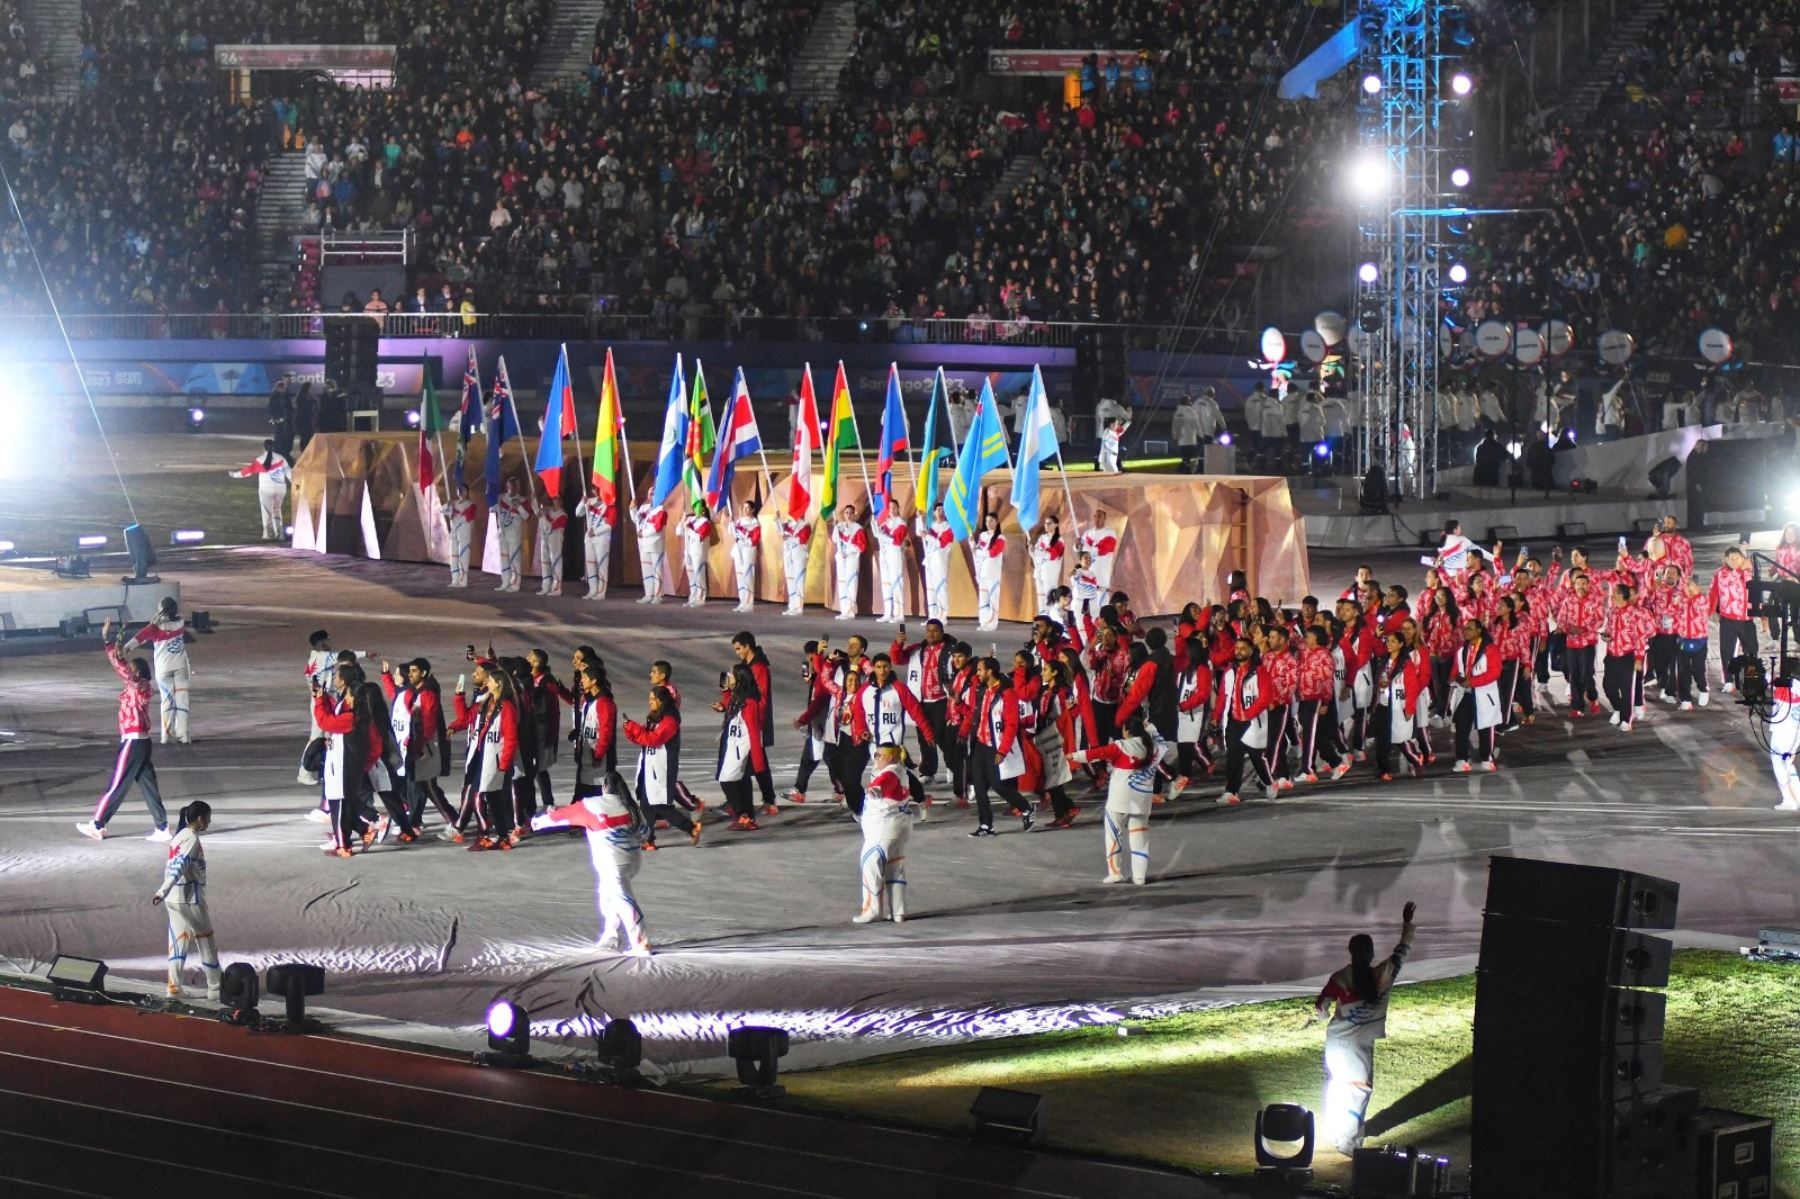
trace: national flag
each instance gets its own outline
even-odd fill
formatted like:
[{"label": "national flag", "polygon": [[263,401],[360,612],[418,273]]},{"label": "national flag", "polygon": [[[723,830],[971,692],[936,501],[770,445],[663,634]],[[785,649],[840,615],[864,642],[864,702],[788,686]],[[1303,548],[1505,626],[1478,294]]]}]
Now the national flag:
[{"label": "national flag", "polygon": [[501,489],[502,449],[506,441],[519,436],[519,428],[504,358],[500,357],[493,390],[488,398],[486,412],[487,457],[486,462],[486,503],[490,508],[498,501]]},{"label": "national flag", "polygon": [[689,407],[686,443],[686,460],[683,470],[683,481],[688,490],[690,503],[703,494],[703,484],[715,444],[715,428],[701,362],[696,358],[696,370]]},{"label": "national flag", "polygon": [[561,349],[547,398],[545,415],[534,469],[543,480],[547,495],[552,498],[558,497],[564,460],[563,438],[575,434],[577,427],[573,390],[565,344]]},{"label": "national flag", "polygon": [[440,468],[435,456],[435,439],[444,426],[432,376],[433,370],[431,363],[425,362],[423,372],[423,392],[419,411],[418,484],[421,491],[431,490],[439,476]]},{"label": "national flag", "polygon": [[946,518],[956,541],[967,539],[978,525],[981,480],[989,470],[1010,465],[1006,437],[990,382],[984,381],[978,409],[968,431],[955,473],[945,497]]},{"label": "national flag", "polygon": [[723,416],[719,437],[709,473],[706,488],[706,503],[715,511],[728,501],[735,464],[739,460],[762,450],[759,430],[743,373],[740,367],[736,373],[732,397]]},{"label": "national flag", "polygon": [[947,385],[941,365],[935,373],[922,441],[922,471],[925,490],[924,503],[916,510],[929,521],[939,497],[939,483],[938,464],[944,450],[936,442],[936,422],[940,404],[948,411]]},{"label": "national flag", "polygon": [[861,450],[844,367],[840,359],[835,380],[827,433],[824,446],[824,476],[821,495],[820,518],[828,520],[839,504],[840,494],[839,486],[843,452],[847,449]]},{"label": "national flag", "polygon": [[483,422],[484,404],[475,349],[471,344],[468,348],[468,354],[463,381],[462,396],[458,419],[458,435],[455,459],[454,475],[458,484],[464,482],[464,460],[467,443]]},{"label": "national flag", "polygon": [[665,413],[665,420],[661,443],[659,448],[652,500],[653,505],[661,507],[675,488],[681,484],[686,460],[689,416],[681,355],[677,353]]},{"label": "national flag", "polygon": [[612,352],[609,346],[606,355],[600,394],[591,480],[596,501],[611,505],[615,515],[617,510],[623,419],[616,379]]},{"label": "national flag", "polygon": [[789,501],[789,517],[795,520],[805,520],[812,501],[810,488],[813,452],[821,447],[820,422],[809,363],[804,366],[799,392],[799,402],[796,409]]},{"label": "national flag", "polygon": [[1051,414],[1051,408],[1039,368],[1034,365],[1031,385],[1022,422],[1021,441],[1013,482],[1011,501],[1017,510],[1022,528],[1030,530],[1039,523],[1041,463],[1054,458],[1060,460],[1060,448]]},{"label": "national flag", "polygon": [[880,516],[892,499],[892,467],[897,456],[903,455],[909,450],[909,434],[897,371],[897,364],[891,363],[883,414],[875,484],[871,497],[871,508],[874,515]]}]

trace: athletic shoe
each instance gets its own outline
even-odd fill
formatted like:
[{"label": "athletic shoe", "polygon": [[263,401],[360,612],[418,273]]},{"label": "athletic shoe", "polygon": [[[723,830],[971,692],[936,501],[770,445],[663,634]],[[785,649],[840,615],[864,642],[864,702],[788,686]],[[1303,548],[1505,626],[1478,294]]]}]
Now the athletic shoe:
[{"label": "athletic shoe", "polygon": [[1101,878],[1100,883],[1105,885],[1120,884],[1127,882],[1125,877],[1121,875],[1108,875]]},{"label": "athletic shoe", "polygon": [[1698,697],[1698,701],[1699,706],[1704,707],[1708,705],[1710,697],[1710,692],[1706,691],[1700,691]]},{"label": "athletic shoe", "polygon": [[465,838],[463,834],[453,828],[445,828],[438,833],[438,839],[449,843],[460,844],[464,842]]},{"label": "athletic shoe", "polygon": [[746,816],[739,816],[734,822],[734,827],[741,831],[759,831],[759,826],[752,817]]},{"label": "athletic shoe", "polygon": [[702,825],[696,820],[692,825],[690,832],[690,845],[696,848],[701,838]]},{"label": "athletic shoe", "polygon": [[1281,793],[1281,789],[1278,782],[1272,782],[1264,785],[1264,790],[1265,798],[1272,799],[1277,798]]},{"label": "athletic shoe", "polygon": [[1693,711],[1695,706],[1693,702],[1689,701],[1683,701],[1679,704],[1678,711],[1689,712]]},{"label": "athletic shoe", "polygon": [[379,825],[371,826],[366,825],[360,836],[362,846],[366,851],[379,838]]},{"label": "athletic shoe", "polygon": [[1584,717],[1585,713],[1581,708],[1572,706],[1568,714],[1571,719],[1579,719]]},{"label": "athletic shoe", "polygon": [[1237,805],[1241,803],[1241,798],[1238,794],[1226,792],[1217,798],[1216,803],[1223,805]]},{"label": "athletic shoe", "polygon": [[504,852],[513,849],[517,843],[515,839],[510,835],[500,839],[493,847]]},{"label": "athletic shoe", "polygon": [[105,839],[106,834],[104,828],[90,821],[85,822],[78,822],[74,826],[79,833],[97,841]]},{"label": "athletic shoe", "polygon": [[1021,820],[1021,832],[1027,832],[1031,831],[1035,824],[1036,818],[1035,814],[1028,809],[1023,814]]},{"label": "athletic shoe", "polygon": [[968,808],[970,805],[970,800],[965,797],[959,797],[956,801],[956,806],[960,808]]},{"label": "athletic shoe", "polygon": [[1164,805],[1167,801],[1165,796],[1160,794],[1152,796],[1152,805],[1157,806]]},{"label": "athletic shoe", "polygon": [[419,838],[419,834],[415,832],[403,832],[396,837],[398,842],[404,844],[408,844],[416,842]]},{"label": "athletic shoe", "polygon": [[1587,706],[1587,715],[1597,717],[1602,713],[1601,705],[1596,701],[1592,701]]},{"label": "athletic shoe", "polygon": [[995,836],[994,830],[990,826],[984,825],[979,825],[967,835],[972,838],[989,837]]},{"label": "athletic shoe", "polygon": [[806,797],[804,793],[797,791],[791,791],[789,795],[789,802],[796,804],[802,804],[806,803]]},{"label": "athletic shoe", "polygon": [[877,919],[877,914],[866,911],[862,911],[852,918],[852,923],[860,925],[870,923]]},{"label": "athletic shoe", "polygon": [[1460,773],[1471,773],[1471,766],[1469,762],[1464,760],[1458,760],[1453,767],[1453,772]]},{"label": "athletic shoe", "polygon": [[762,814],[765,816],[770,816],[778,814],[779,810],[775,804],[765,804],[762,808]]},{"label": "athletic shoe", "polygon": [[1331,781],[1339,781],[1348,774],[1351,769],[1351,764],[1347,761],[1343,761],[1331,770]]},{"label": "athletic shoe", "polygon": [[383,816],[379,820],[374,833],[374,840],[378,842],[385,842],[393,826],[391,817]]},{"label": "athletic shoe", "polygon": [[1317,783],[1319,780],[1317,774],[1312,772],[1308,772],[1301,775],[1296,781],[1311,784]]},{"label": "athletic shoe", "polygon": [[1485,772],[1490,773],[1497,773],[1498,766],[1496,761],[1490,759],[1482,763],[1481,769]]},{"label": "athletic shoe", "polygon": [[152,830],[144,839],[148,841],[158,843],[169,843],[173,838],[171,833],[167,827]]},{"label": "athletic shoe", "polygon": [[653,852],[658,850],[658,848],[654,842],[645,842],[641,847],[642,850],[646,852]]},{"label": "athletic shoe", "polygon": [[1072,827],[1072,821],[1068,816],[1054,818],[1047,826],[1049,829],[1066,829]]},{"label": "athletic shoe", "polygon": [[468,845],[468,852],[477,852],[492,850],[496,843],[496,839],[488,836],[481,836]]},{"label": "athletic shoe", "polygon": [[1367,761],[1367,756],[1366,752],[1362,750],[1355,751],[1354,758],[1356,763],[1363,763]]},{"label": "athletic shoe", "polygon": [[329,823],[331,819],[329,813],[324,809],[314,808],[305,814],[305,819],[317,823]]},{"label": "athletic shoe", "polygon": [[348,849],[335,849],[333,852],[336,857],[343,859],[348,859],[352,857],[352,852]]},{"label": "athletic shoe", "polygon": [[1621,717],[1619,712],[1615,710],[1610,714],[1609,723],[1615,726],[1621,724]]},{"label": "athletic shoe", "polygon": [[1289,791],[1293,789],[1294,785],[1293,780],[1286,778],[1276,779],[1274,786],[1279,791]]},{"label": "athletic shoe", "polygon": [[1628,733],[1632,731],[1633,727],[1633,723],[1630,721],[1624,721],[1619,724],[1619,728],[1622,733]]},{"label": "athletic shoe", "polygon": [[1672,704],[1677,703],[1677,698],[1674,692],[1665,692],[1659,693],[1659,699],[1663,702]]},{"label": "athletic shoe", "polygon": [[1729,683],[1725,683],[1721,689],[1724,694],[1731,695],[1737,694],[1737,688],[1735,684]]},{"label": "athletic shoe", "polygon": [[321,842],[319,847],[321,851],[329,854],[335,852],[338,847],[334,839],[328,838]]},{"label": "athletic shoe", "polygon": [[1192,780],[1186,776],[1181,776],[1170,782],[1166,798],[1171,801],[1178,799]]},{"label": "athletic shoe", "polygon": [[1780,803],[1773,805],[1773,810],[1784,811],[1789,811],[1800,810],[1800,802],[1785,799]]},{"label": "athletic shoe", "polygon": [[1390,782],[1394,781],[1394,776],[1389,773],[1383,773],[1379,776],[1381,782]]},{"label": "athletic shoe", "polygon": [[318,775],[304,770],[297,771],[296,780],[297,784],[308,786],[317,786],[320,781]]}]

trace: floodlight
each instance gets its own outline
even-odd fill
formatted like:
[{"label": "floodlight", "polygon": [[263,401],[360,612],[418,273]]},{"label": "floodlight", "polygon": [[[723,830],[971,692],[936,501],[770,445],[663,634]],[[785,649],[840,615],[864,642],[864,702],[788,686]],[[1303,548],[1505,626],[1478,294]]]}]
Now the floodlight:
[{"label": "floodlight", "polygon": [[1458,166],[1452,169],[1450,176],[1450,181],[1452,186],[1459,189],[1468,187],[1472,179],[1471,173],[1467,168]]},{"label": "floodlight", "polygon": [[1473,90],[1473,81],[1471,76],[1464,72],[1456,72],[1451,79],[1451,92],[1458,97],[1467,97]]},{"label": "floodlight", "polygon": [[1382,91],[1383,85],[1381,77],[1377,74],[1371,73],[1363,77],[1361,86],[1364,93],[1370,96],[1378,95]]},{"label": "floodlight", "polygon": [[1362,283],[1372,285],[1377,282],[1379,275],[1379,267],[1373,262],[1365,262],[1359,266],[1357,274],[1358,278]]},{"label": "floodlight", "polygon": [[1450,282],[1454,284],[1462,284],[1467,282],[1469,275],[1466,265],[1459,263],[1455,263],[1450,266],[1447,274]]},{"label": "floodlight", "polygon": [[1387,193],[1391,180],[1391,168],[1383,155],[1375,151],[1363,151],[1349,164],[1348,181],[1353,194],[1358,198],[1367,201],[1376,200]]}]

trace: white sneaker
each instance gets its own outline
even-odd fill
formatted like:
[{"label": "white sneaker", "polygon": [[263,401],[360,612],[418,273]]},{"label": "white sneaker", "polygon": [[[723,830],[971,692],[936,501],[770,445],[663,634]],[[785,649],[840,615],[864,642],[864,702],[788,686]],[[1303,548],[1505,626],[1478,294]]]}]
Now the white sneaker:
[{"label": "white sneaker", "polygon": [[1721,689],[1724,694],[1731,695],[1737,694],[1737,687],[1731,683],[1725,683]]},{"label": "white sneaker", "polygon": [[1662,702],[1673,704],[1678,702],[1675,694],[1671,692],[1660,693],[1659,697]]},{"label": "white sneaker", "polygon": [[158,843],[169,843],[172,839],[172,833],[165,827],[163,828],[153,829],[144,839],[148,841]]},{"label": "white sneaker", "polygon": [[330,821],[330,816],[328,812],[322,809],[314,808],[305,814],[305,819],[315,823],[328,824]]},{"label": "white sneaker", "polygon": [[1800,802],[1785,800],[1773,806],[1774,810],[1782,810],[1789,811],[1800,810]]},{"label": "white sneaker", "polygon": [[647,959],[653,957],[653,950],[647,945],[640,945],[631,947],[625,951],[625,956],[641,959]]},{"label": "white sneaker", "polygon": [[1710,691],[1700,691],[1698,697],[1698,705],[1705,708],[1709,703],[1710,695]]},{"label": "white sneaker", "polygon": [[1609,723],[1616,726],[1620,724],[1621,718],[1620,714],[1616,709],[1609,715]]},{"label": "white sneaker", "polygon": [[1470,763],[1465,760],[1457,760],[1453,767],[1453,772],[1460,773],[1469,773],[1471,769]]},{"label": "white sneaker", "polygon": [[1104,885],[1122,884],[1127,881],[1125,877],[1121,875],[1117,876],[1111,875],[1101,877],[1100,883]]},{"label": "white sneaker", "polygon": [[1693,711],[1695,706],[1693,702],[1689,701],[1682,701],[1679,705],[1678,711],[1685,712],[1689,712]]},{"label": "white sneaker", "polygon": [[296,782],[301,785],[310,786],[317,786],[320,780],[317,774],[301,770],[296,774]]},{"label": "white sneaker", "polygon": [[106,836],[105,830],[91,821],[76,823],[74,827],[83,835],[95,840],[104,840]]},{"label": "white sneaker", "polygon": [[1492,759],[1490,759],[1482,763],[1482,771],[1490,773],[1498,772],[1497,762]]},{"label": "white sneaker", "polygon": [[1628,733],[1632,731],[1634,724],[1630,721],[1619,722],[1619,730],[1623,733]]},{"label": "white sneaker", "polygon": [[877,917],[875,913],[865,911],[859,913],[852,919],[852,923],[860,925],[873,922]]}]

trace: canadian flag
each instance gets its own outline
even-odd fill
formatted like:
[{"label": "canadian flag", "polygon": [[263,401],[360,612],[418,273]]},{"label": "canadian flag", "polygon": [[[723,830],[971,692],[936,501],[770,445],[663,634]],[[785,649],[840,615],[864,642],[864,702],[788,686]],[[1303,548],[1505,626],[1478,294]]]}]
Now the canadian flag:
[{"label": "canadian flag", "polygon": [[797,520],[806,520],[814,498],[810,490],[814,451],[822,447],[822,436],[809,362],[804,368],[799,394],[793,450],[792,471],[788,508],[790,518]]}]

